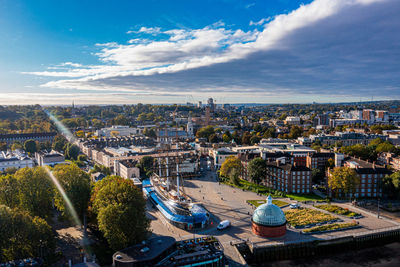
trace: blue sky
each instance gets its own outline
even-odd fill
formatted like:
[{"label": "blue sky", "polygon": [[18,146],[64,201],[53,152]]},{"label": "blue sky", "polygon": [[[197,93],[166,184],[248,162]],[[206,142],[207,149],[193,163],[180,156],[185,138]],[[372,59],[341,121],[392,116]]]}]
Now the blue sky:
[{"label": "blue sky", "polygon": [[159,0],[134,1],[44,0],[27,1],[17,0],[0,0],[0,104],[64,104],[74,102],[80,104],[128,103],[181,103],[198,101],[213,97],[220,103],[259,102],[263,103],[324,102],[345,101],[400,98],[400,17],[400,0],[317,0],[313,1],[275,0],[262,1],[242,0],[163,1]]}]

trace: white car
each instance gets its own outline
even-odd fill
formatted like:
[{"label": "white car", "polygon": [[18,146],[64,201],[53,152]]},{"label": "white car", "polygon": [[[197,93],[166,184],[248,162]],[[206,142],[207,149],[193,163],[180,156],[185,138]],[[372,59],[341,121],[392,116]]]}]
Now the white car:
[{"label": "white car", "polygon": [[289,207],[292,209],[296,209],[300,207],[300,205],[296,203],[292,204],[291,203]]},{"label": "white car", "polygon": [[225,221],[221,221],[219,225],[217,226],[217,230],[222,230],[228,228],[231,224],[229,220],[223,220]]}]

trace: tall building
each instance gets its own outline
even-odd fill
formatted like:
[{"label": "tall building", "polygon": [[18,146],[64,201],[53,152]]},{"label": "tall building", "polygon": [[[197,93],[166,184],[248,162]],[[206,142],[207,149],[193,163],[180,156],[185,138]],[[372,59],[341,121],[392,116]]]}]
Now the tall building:
[{"label": "tall building", "polygon": [[189,137],[193,137],[194,135],[194,129],[191,115],[189,115],[187,125],[187,134]]},{"label": "tall building", "polygon": [[207,102],[208,106],[210,109],[210,111],[214,111],[215,107],[215,104],[213,98],[209,98]]},{"label": "tall building", "polygon": [[370,122],[374,122],[375,120],[375,114],[374,110],[370,109],[364,109],[362,112],[362,119]]}]

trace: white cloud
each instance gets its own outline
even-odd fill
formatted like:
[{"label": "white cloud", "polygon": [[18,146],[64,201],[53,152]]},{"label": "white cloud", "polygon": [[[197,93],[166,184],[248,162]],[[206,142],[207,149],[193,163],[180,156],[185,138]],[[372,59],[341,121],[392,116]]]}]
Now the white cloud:
[{"label": "white cloud", "polygon": [[155,35],[155,34],[159,34],[161,32],[161,28],[159,27],[141,27],[140,29],[136,31],[132,31],[132,30],[127,32],[127,34],[132,34],[143,33]]},{"label": "white cloud", "polygon": [[[78,78],[52,81],[42,85],[45,87],[93,90],[104,90],[117,89],[137,92],[144,90],[155,92],[190,90],[207,91],[211,89],[226,92],[253,92],[257,94],[270,94],[278,88],[286,92],[295,91],[307,94],[328,93],[328,89],[317,91],[322,84],[327,88],[353,86],[363,86],[366,91],[370,86],[365,81],[349,80],[349,68],[352,67],[353,76],[363,77],[365,72],[363,60],[386,65],[382,60],[394,60],[384,56],[380,58],[372,58],[367,53],[357,56],[370,45],[382,50],[382,46],[389,43],[374,42],[368,31],[375,27],[387,27],[384,21],[393,18],[393,13],[399,6],[395,0],[316,0],[310,4],[301,6],[292,12],[250,23],[250,25],[265,25],[261,33],[257,29],[249,31],[227,29],[222,21],[198,30],[174,29],[162,32],[159,27],[149,28],[145,27],[127,33],[140,33],[169,35],[169,39],[159,39],[153,40],[137,38],[129,40],[127,44],[110,43],[98,44],[102,49],[97,55],[106,65],[82,66],[65,71],[57,71],[31,72],[30,74],[42,76]],[[378,7],[385,11],[392,11],[391,16],[380,16],[374,13]],[[344,60],[338,63],[334,53],[340,53]],[[354,36],[361,36],[363,43],[354,42]],[[387,78],[388,73],[381,73],[375,75]],[[370,17],[374,17],[376,23],[372,24]],[[379,35],[386,34],[380,30],[376,30]],[[338,51],[337,46],[345,47]],[[390,31],[386,33],[394,38]],[[371,27],[363,27],[368,23]]]}]

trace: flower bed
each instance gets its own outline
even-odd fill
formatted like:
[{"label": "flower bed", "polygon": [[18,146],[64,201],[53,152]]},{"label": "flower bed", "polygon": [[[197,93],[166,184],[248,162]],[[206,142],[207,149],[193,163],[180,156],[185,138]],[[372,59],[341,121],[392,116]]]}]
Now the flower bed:
[{"label": "flower bed", "polygon": [[[247,200],[247,204],[248,203],[256,207],[257,207],[267,202],[265,201],[267,200]],[[289,205],[289,203],[282,201],[273,199],[272,202],[274,204],[278,206],[279,207],[283,207]]]},{"label": "flower bed", "polygon": [[352,218],[359,217],[363,216],[362,215],[358,213],[351,211],[348,209],[340,207],[336,205],[333,205],[328,204],[324,205],[315,205],[316,208],[322,209],[336,214],[341,215]]},{"label": "flower bed", "polygon": [[339,219],[329,214],[324,213],[320,211],[308,208],[301,208],[299,209],[293,209],[285,211],[285,215],[288,222],[291,226],[298,228],[315,225],[315,224],[319,223],[323,223],[336,221]]},{"label": "flower bed", "polygon": [[302,232],[307,234],[310,233],[316,233],[329,232],[342,230],[356,228],[361,227],[356,223],[344,223],[340,224],[338,223],[333,223],[335,224],[330,224],[326,225],[318,226],[304,230]]}]

